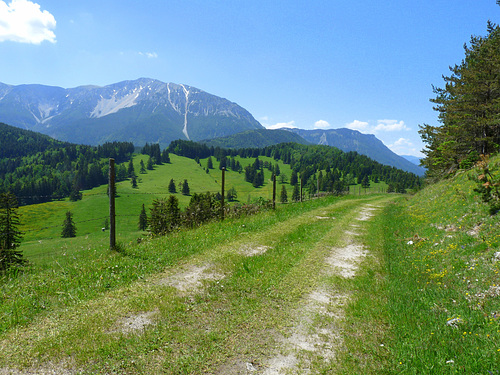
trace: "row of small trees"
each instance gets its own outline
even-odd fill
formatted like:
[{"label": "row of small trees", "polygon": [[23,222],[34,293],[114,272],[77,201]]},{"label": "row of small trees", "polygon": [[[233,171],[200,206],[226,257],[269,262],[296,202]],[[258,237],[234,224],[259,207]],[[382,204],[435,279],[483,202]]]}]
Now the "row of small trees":
[{"label": "row of small trees", "polygon": [[154,236],[158,236],[165,235],[180,227],[185,227],[192,228],[212,220],[222,218],[226,216],[235,217],[246,216],[257,213],[263,209],[267,209],[272,208],[272,202],[261,198],[253,203],[247,204],[236,204],[229,207],[225,207],[223,213],[221,203],[222,201],[220,193],[207,193],[194,193],[187,207],[183,211],[179,207],[179,202],[176,196],[171,195],[167,198],[157,199],[153,201],[149,217],[147,214],[144,203],[139,217],[139,229],[144,231],[148,230]]},{"label": "row of small trees", "polygon": [[150,217],[147,216],[144,204],[139,219],[139,228],[146,231],[147,227],[153,236],[164,235],[181,226],[192,227],[199,225],[210,220],[215,217],[220,217],[221,205],[221,199],[220,194],[213,194],[209,192],[203,194],[193,193],[189,204],[183,212],[179,207],[179,202],[177,196],[171,195],[167,198],[157,199],[153,201],[150,211]]}]

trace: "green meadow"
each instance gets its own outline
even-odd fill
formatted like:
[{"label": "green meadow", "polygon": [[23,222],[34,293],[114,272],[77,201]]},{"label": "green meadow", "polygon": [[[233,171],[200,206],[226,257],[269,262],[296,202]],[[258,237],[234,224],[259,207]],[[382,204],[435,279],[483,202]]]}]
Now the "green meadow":
[{"label": "green meadow", "polygon": [[[171,154],[171,162],[141,175],[138,189],[133,189],[129,180],[118,183],[116,204],[118,251],[109,251],[109,231],[101,231],[109,211],[105,185],[85,192],[78,203],[65,200],[20,208],[25,236],[21,248],[29,264],[25,271],[0,275],[0,373],[47,373],[122,374],[161,373],[170,374],[243,373],[247,371],[301,374],[417,374],[496,373],[500,359],[500,231],[497,214],[492,216],[476,192],[478,170],[467,171],[411,195],[385,194],[383,184],[370,187],[369,194],[355,185],[349,196],[332,196],[281,205],[250,217],[211,222],[194,229],[181,229],[164,237],[151,238],[136,228],[142,203],[149,207],[154,199],[168,196],[167,186],[172,177],[177,184],[187,178],[191,192],[218,192],[221,187],[221,172],[215,168],[206,173],[206,159],[197,162]],[[235,187],[241,204],[259,197],[272,198],[270,172],[265,170],[265,185],[257,190],[244,180],[244,174],[226,171],[226,188]],[[77,227],[77,238],[60,239],[64,213],[70,209]],[[354,262],[341,252],[354,246],[365,250]],[[187,205],[191,197],[176,193],[182,207]],[[145,156],[139,155],[134,158],[136,172]],[[289,166],[279,163],[281,172],[290,176]],[[500,160],[494,159],[491,170],[497,171]],[[238,159],[244,167],[254,159]]]}]

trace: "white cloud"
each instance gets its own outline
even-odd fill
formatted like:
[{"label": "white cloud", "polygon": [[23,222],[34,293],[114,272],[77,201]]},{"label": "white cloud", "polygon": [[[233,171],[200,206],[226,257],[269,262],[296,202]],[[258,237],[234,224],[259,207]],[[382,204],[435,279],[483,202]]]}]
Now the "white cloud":
[{"label": "white cloud", "polygon": [[381,131],[385,131],[389,132],[396,131],[409,130],[409,128],[405,125],[404,121],[390,120],[384,119],[386,120],[379,120],[377,121],[378,123],[373,130],[374,132]]},{"label": "white cloud", "polygon": [[330,124],[326,121],[324,120],[320,120],[315,122],[314,127],[316,129],[326,129],[330,128]]},{"label": "white cloud", "polygon": [[295,121],[289,121],[291,122],[283,123],[279,123],[272,125],[266,125],[264,126],[268,129],[272,129],[289,128],[296,128],[295,123]]},{"label": "white cloud", "polygon": [[353,121],[353,122],[346,124],[346,127],[353,130],[357,130],[361,132],[369,132],[369,123],[356,120]]},{"label": "white cloud", "polygon": [[0,0],[0,42],[9,41],[24,43],[39,44],[45,40],[55,44],[56,36],[53,30],[56,26],[56,22],[54,16],[46,10],[41,11],[39,4],[26,0],[12,0],[9,4]]},{"label": "white cloud", "polygon": [[399,139],[389,146],[389,147],[393,147],[410,146],[410,147],[414,145],[412,143],[409,139],[403,138],[399,138]]},{"label": "white cloud", "polygon": [[420,157],[424,156],[423,155],[420,150],[416,147],[414,145],[409,139],[404,138],[400,138],[393,143],[387,146],[390,149],[395,153],[399,155],[410,155]]},{"label": "white cloud", "polygon": [[148,52],[142,53],[144,52],[139,52],[139,55],[144,56],[148,58],[157,58],[158,56],[156,52]]},{"label": "white cloud", "polygon": [[351,123],[346,124],[345,126],[350,129],[359,131],[363,133],[374,134],[378,132],[388,132],[407,131],[411,130],[405,125],[404,121],[391,120],[387,119],[377,120],[377,125],[372,125],[368,122],[358,121],[360,120],[355,120]]}]

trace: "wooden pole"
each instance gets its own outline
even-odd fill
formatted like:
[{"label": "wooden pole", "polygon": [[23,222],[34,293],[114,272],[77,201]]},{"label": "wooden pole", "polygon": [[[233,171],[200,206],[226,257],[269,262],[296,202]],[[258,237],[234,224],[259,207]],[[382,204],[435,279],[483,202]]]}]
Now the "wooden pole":
[{"label": "wooden pole", "polygon": [[303,192],[303,178],[301,178],[300,181],[300,202],[304,201],[303,200],[302,196]]},{"label": "wooden pole", "polygon": [[225,192],[225,169],[223,166],[222,171],[222,177],[221,196],[221,220],[224,220],[224,210]]},{"label": "wooden pole", "polygon": [[272,200],[273,207],[273,211],[276,207],[276,175],[274,175],[273,178],[273,202]]},{"label": "wooden pole", "polygon": [[116,233],[115,228],[116,230],[115,221],[115,161],[112,157],[109,160],[109,185],[108,183],[109,199],[110,231],[110,249],[113,250],[116,246]]}]

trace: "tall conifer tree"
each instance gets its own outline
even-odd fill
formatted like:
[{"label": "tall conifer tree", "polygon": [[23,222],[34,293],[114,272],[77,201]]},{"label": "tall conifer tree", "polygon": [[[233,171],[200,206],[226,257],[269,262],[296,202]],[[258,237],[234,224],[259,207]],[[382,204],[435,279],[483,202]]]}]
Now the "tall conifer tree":
[{"label": "tall conifer tree", "polygon": [[14,265],[21,265],[25,262],[22,255],[22,252],[16,249],[19,247],[22,236],[22,232],[18,230],[20,223],[19,216],[16,211],[18,207],[18,203],[16,197],[10,193],[2,193],[0,196],[0,270],[5,270]]}]

